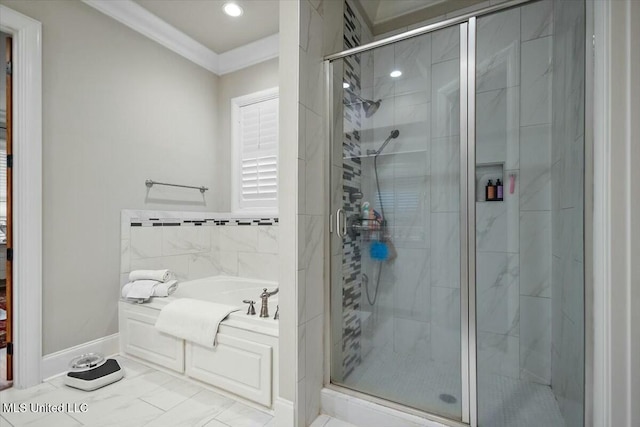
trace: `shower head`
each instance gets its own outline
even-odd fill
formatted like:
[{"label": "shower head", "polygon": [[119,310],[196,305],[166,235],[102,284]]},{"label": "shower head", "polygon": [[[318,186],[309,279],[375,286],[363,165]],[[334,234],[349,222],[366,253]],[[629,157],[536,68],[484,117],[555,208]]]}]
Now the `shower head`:
[{"label": "shower head", "polygon": [[347,93],[351,96],[352,100],[351,102],[355,104],[356,100],[360,102],[366,118],[370,118],[379,108],[381,103],[381,99],[374,101],[362,98],[362,97],[350,90],[345,89]]},{"label": "shower head", "polygon": [[377,157],[384,149],[389,142],[393,139],[397,138],[399,135],[399,130],[395,129],[394,129],[383,143],[378,150],[368,150],[368,154],[372,154]]},{"label": "shower head", "polygon": [[366,118],[370,118],[379,108],[381,103],[381,100],[374,101],[368,100],[362,100],[362,107]]}]

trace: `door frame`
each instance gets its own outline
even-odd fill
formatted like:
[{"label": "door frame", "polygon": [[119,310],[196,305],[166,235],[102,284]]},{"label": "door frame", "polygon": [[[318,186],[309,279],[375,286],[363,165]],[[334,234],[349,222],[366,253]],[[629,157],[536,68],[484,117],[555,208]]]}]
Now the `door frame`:
[{"label": "door frame", "polygon": [[12,128],[14,161],[13,166],[13,296],[12,300],[13,314],[13,385],[17,388],[25,388],[41,383],[42,339],[42,34],[41,23],[0,4],[0,29],[13,37],[13,124]]}]

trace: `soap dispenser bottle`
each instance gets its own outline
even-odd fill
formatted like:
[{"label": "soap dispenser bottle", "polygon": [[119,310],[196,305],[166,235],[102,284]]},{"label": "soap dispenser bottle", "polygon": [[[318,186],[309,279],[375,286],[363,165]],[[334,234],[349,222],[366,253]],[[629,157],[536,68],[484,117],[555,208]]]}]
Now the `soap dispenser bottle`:
[{"label": "soap dispenser bottle", "polygon": [[364,202],[362,205],[361,209],[362,211],[362,220],[364,221],[368,221],[370,213],[370,203],[368,202]]},{"label": "soap dispenser bottle", "polygon": [[496,197],[498,201],[503,201],[503,185],[500,179],[497,179],[496,186]]},{"label": "soap dispenser bottle", "polygon": [[486,200],[489,201],[493,201],[495,198],[495,188],[491,179],[490,178],[486,186]]}]

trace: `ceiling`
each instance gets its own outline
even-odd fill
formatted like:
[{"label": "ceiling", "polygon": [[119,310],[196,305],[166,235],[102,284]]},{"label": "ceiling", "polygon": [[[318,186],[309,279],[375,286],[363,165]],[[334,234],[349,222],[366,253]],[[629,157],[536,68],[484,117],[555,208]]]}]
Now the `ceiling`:
[{"label": "ceiling", "polygon": [[429,7],[443,2],[447,0],[359,0],[366,14],[373,25],[379,24],[386,21],[408,14],[415,11]]},{"label": "ceiling", "polygon": [[235,0],[244,10],[244,14],[238,18],[233,18],[225,14],[222,9],[223,4],[230,0],[134,0],[141,6],[216,53],[220,54],[279,32],[279,0]]}]

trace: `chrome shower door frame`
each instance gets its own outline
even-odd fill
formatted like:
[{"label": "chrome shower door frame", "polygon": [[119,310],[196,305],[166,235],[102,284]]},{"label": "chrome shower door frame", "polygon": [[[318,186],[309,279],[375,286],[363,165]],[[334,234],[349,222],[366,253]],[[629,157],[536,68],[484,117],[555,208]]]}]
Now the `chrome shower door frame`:
[{"label": "chrome shower door frame", "polygon": [[[538,0],[511,0],[457,17],[445,20],[334,54],[325,57],[326,87],[327,98],[326,110],[330,165],[334,160],[333,61],[457,25],[460,29],[460,218],[460,287],[462,422],[446,418],[331,383],[331,369],[325,369],[325,387],[339,392],[447,425],[478,427],[477,382],[476,289],[476,219],[475,204],[476,184],[475,180],[476,168],[475,162],[476,144],[476,19],[480,17]],[[326,289],[325,294],[326,298],[325,343],[325,359],[331,367],[331,289]],[[584,207],[586,211],[585,228],[586,250],[591,247],[591,230],[586,227],[587,221],[592,219],[590,211],[594,203],[587,193]],[[592,326],[592,314],[588,304],[584,306],[586,321],[585,338],[588,342]],[[330,217],[330,243],[336,237],[334,209],[331,205]],[[592,368],[592,348],[586,347],[585,352],[585,368],[587,372]],[[590,290],[593,285],[589,275],[585,275],[585,297],[588,302],[592,300]],[[585,402],[592,393],[589,373],[586,374]],[[591,135],[587,135],[585,142],[586,153],[590,156],[593,143]],[[331,279],[333,270],[332,259],[329,255],[328,270]],[[587,160],[586,176],[592,175],[592,167]],[[584,95],[590,98],[592,89],[588,83]],[[329,192],[333,189],[333,174],[330,173]],[[585,404],[585,413],[589,415]],[[587,54],[588,64],[591,59]]]},{"label": "chrome shower door frame", "polygon": [[[476,382],[476,362],[475,281],[475,94],[475,15],[462,21],[457,19],[429,26],[429,30],[413,34],[412,37],[434,32],[447,27],[458,26],[460,31],[460,120],[459,124],[460,136],[460,264],[461,378],[462,384],[461,414],[462,422],[436,415],[351,389],[331,382],[332,335],[331,320],[331,279],[329,289],[325,290],[326,311],[325,332],[328,338],[325,343],[324,353],[329,369],[325,369],[324,381],[326,387],[349,395],[367,400],[454,427],[466,426],[477,427]],[[352,49],[353,53],[344,52],[326,58],[324,63],[326,103],[325,112],[327,119],[325,128],[329,136],[329,163],[332,168],[335,154],[333,93],[334,77],[334,61],[350,55],[364,52],[388,44],[403,40],[410,37],[396,37],[396,40],[374,46],[367,49]],[[333,195],[329,194],[330,206],[329,218],[330,248],[332,239],[341,238],[336,207],[331,205]],[[335,183],[333,173],[329,171],[329,192],[333,191]],[[332,253],[328,262],[329,266],[327,270],[329,277],[333,277]]]}]

